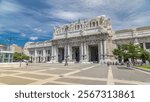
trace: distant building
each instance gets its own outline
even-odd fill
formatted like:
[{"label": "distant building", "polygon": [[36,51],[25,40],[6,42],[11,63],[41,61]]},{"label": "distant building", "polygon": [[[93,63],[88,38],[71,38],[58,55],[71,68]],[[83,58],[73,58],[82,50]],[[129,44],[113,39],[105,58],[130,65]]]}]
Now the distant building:
[{"label": "distant building", "polygon": [[28,46],[25,46],[25,49],[27,49],[29,57],[32,62],[44,62],[57,63],[61,63],[65,61],[66,59],[71,63],[76,63],[78,62],[83,63],[87,63],[91,62],[96,63],[103,63],[109,61],[111,58],[113,61],[113,57],[112,52],[113,48],[111,47],[115,46],[112,42],[112,36],[114,33],[112,30],[111,22],[109,18],[104,15],[89,19],[87,19],[78,21],[60,26],[55,27],[54,30],[53,35],[53,39],[48,41],[33,43],[28,43]]},{"label": "distant building", "polygon": [[146,27],[142,27],[131,29],[125,29],[116,31],[114,36],[113,37],[113,43],[117,44],[116,45],[116,46],[120,46],[120,45],[129,43],[131,42],[135,44],[139,44],[142,48],[148,51],[150,51],[150,26],[144,26]]},{"label": "distant building", "polygon": [[110,19],[103,15],[90,19],[82,20],[68,24],[67,24],[60,26],[54,27],[53,36],[54,37],[50,40],[41,42],[30,42],[26,43],[24,48],[25,52],[29,57],[30,55],[30,60],[37,63],[44,62],[57,63],[61,63],[65,61],[67,58],[68,62],[91,63],[91,62],[96,63],[103,63],[112,60],[116,61],[112,53],[113,49],[122,44],[126,44],[130,42],[137,44],[140,44],[145,50],[150,51],[150,26],[142,27],[131,29],[126,29],[114,31],[112,28]]},{"label": "distant building", "polygon": [[22,53],[23,51],[23,49],[19,46],[15,44],[11,44],[13,45],[10,45],[10,50],[14,52]]},{"label": "distant building", "polygon": [[10,51],[9,47],[4,45],[0,45],[0,63],[7,62],[13,62],[13,51]]}]

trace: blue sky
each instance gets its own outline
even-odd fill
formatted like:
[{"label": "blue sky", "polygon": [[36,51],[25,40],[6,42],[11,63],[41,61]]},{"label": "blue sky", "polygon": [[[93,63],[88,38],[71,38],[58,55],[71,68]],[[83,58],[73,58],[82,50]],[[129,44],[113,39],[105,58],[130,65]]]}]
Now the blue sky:
[{"label": "blue sky", "polygon": [[90,18],[101,15],[105,15],[111,18],[112,24],[114,30],[144,26],[150,26],[150,0],[0,0],[0,43],[4,43],[6,44],[10,43],[14,43],[20,46],[23,46],[25,42],[30,41],[34,42],[47,40],[52,38],[53,27],[59,25],[61,25],[80,19]]}]

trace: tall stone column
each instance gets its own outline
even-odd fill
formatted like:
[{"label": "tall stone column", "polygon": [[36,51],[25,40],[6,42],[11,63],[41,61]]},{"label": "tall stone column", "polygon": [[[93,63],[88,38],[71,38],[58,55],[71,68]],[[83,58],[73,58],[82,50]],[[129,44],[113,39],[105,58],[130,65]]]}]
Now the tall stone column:
[{"label": "tall stone column", "polygon": [[143,44],[143,49],[146,50],[146,45],[144,41]]},{"label": "tall stone column", "polygon": [[2,52],[2,62],[4,62],[5,56],[4,52],[3,54]]},{"label": "tall stone column", "polygon": [[11,54],[9,52],[8,61],[9,62],[11,62],[11,56],[10,58]]},{"label": "tall stone column", "polygon": [[51,63],[54,63],[55,61],[55,56],[56,58],[55,53],[55,47],[54,46],[50,47],[52,48],[52,57],[51,55],[52,59],[51,57]]},{"label": "tall stone column", "polygon": [[57,64],[58,62],[58,46],[55,47],[56,55],[55,53],[56,59]]},{"label": "tall stone column", "polygon": [[103,62],[104,58],[104,40],[102,40],[101,43],[101,59]]},{"label": "tall stone column", "polygon": [[69,60],[72,61],[72,46],[70,44],[68,49],[69,51],[68,52],[69,56]]},{"label": "tall stone column", "polygon": [[36,64],[37,60],[37,49],[35,49],[35,55],[34,59],[35,59],[34,61]]},{"label": "tall stone column", "polygon": [[54,61],[53,60],[54,53],[53,52],[53,46],[51,46],[51,61],[50,62]]},{"label": "tall stone column", "polygon": [[102,61],[102,41],[99,41],[98,46],[98,51],[99,63],[103,62]]},{"label": "tall stone column", "polygon": [[43,61],[46,62],[46,50],[47,49],[43,48]]},{"label": "tall stone column", "polygon": [[84,61],[85,63],[89,61],[89,52],[88,49],[89,51],[88,44],[87,43],[84,43]]},{"label": "tall stone column", "polygon": [[68,61],[70,61],[70,49],[69,51],[70,46],[69,43],[67,47],[69,48],[67,48],[68,52]]},{"label": "tall stone column", "polygon": [[108,41],[104,40],[103,45],[104,49],[103,47],[104,51],[103,49],[104,53],[103,51],[104,56],[104,60],[108,59],[107,58],[107,42]]},{"label": "tall stone column", "polygon": [[58,50],[57,46],[53,46],[54,59],[55,64],[57,61],[58,63]]},{"label": "tall stone column", "polygon": [[100,63],[104,63],[105,59],[105,46],[103,38],[100,42],[100,48],[101,52],[100,59],[101,57]]},{"label": "tall stone column", "polygon": [[81,52],[80,56],[80,60],[83,64],[84,59],[83,58],[84,55],[83,50],[84,46],[83,45],[85,44],[81,43],[80,48],[80,54]]}]

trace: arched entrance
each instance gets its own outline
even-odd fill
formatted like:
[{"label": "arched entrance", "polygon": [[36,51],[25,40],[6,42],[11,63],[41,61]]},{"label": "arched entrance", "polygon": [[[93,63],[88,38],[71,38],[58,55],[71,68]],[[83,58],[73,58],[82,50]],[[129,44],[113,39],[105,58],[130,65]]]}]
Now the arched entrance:
[{"label": "arched entrance", "polygon": [[90,45],[89,48],[89,61],[94,63],[98,63],[99,59],[98,58],[98,45]]},{"label": "arched entrance", "polygon": [[61,63],[64,61],[64,48],[58,48],[58,62]]},{"label": "arched entrance", "polygon": [[72,58],[75,62],[79,62],[80,60],[80,51],[79,46],[75,46],[77,47],[72,47]]}]

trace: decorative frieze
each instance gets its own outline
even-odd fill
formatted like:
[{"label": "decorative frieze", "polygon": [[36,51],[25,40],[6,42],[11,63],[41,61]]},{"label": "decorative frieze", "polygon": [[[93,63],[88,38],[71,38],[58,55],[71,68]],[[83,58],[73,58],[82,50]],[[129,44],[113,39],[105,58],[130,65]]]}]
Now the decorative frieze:
[{"label": "decorative frieze", "polygon": [[99,32],[104,34],[105,33],[112,32],[112,29],[110,19],[104,15],[91,19],[84,20],[80,20],[69,24],[61,25],[63,26],[58,26],[54,27],[53,39],[58,39],[65,38],[66,31],[65,29],[67,26],[68,30],[67,28],[68,37],[80,36],[89,35],[89,34],[92,35],[98,33],[99,33]]}]

